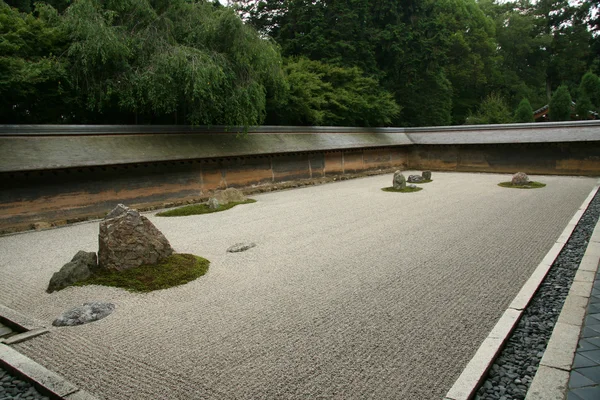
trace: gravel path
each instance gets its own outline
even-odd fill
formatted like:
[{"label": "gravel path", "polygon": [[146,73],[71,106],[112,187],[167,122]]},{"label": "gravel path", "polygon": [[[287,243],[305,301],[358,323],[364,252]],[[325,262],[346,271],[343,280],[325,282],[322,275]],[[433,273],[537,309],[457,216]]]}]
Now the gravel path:
[{"label": "gravel path", "polygon": [[[71,288],[49,295],[44,292],[51,275],[80,250],[97,251],[97,222],[0,238],[0,303],[48,323],[64,310],[88,301],[110,301],[118,307],[111,316],[95,323],[71,328],[53,328],[50,333],[15,346],[18,350],[96,396],[107,399],[190,398],[241,399],[275,398],[414,399],[439,399],[444,395],[596,183],[596,179],[565,177],[533,177],[549,186],[534,191],[499,188],[496,183],[509,180],[509,175],[434,173],[434,182],[424,185],[424,191],[409,194],[381,192],[380,188],[391,185],[391,174],[257,196],[258,203],[239,206],[223,213],[179,218],[151,218],[177,251],[198,254],[212,261],[207,275],[184,286],[142,295],[104,287]],[[228,247],[239,242],[255,242],[258,246],[242,253],[226,253]]]}]

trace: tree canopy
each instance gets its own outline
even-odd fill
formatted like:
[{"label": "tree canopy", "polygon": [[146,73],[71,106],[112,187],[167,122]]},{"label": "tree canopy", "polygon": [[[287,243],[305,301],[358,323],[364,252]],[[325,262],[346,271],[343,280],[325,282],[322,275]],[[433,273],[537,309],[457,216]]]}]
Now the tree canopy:
[{"label": "tree canopy", "polygon": [[524,98],[533,110],[547,104],[562,84],[583,107],[600,107],[597,89],[593,89],[600,70],[600,7],[596,0],[515,0],[511,1],[485,0],[231,0],[232,8],[207,0],[48,0],[41,2],[26,0],[0,1],[0,123],[126,123],[250,125],[271,124],[385,126],[426,126],[456,124],[507,120]]}]

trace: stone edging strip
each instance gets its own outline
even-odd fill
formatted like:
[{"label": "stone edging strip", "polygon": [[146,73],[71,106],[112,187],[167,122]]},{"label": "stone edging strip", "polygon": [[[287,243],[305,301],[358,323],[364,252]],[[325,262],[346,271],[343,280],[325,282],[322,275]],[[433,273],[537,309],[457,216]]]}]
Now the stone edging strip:
[{"label": "stone edging strip", "polygon": [[[518,322],[524,310],[536,292],[584,213],[600,187],[600,179],[579,209],[574,215],[553,246],[529,278],[472,358],[446,395],[444,400],[468,400],[473,398],[480,384],[498,355],[509,336]],[[544,371],[548,366],[544,364],[548,350],[552,351],[550,345],[554,339],[554,334],[566,317],[561,321],[570,297],[576,290],[578,294],[583,288],[588,289],[587,296],[591,293],[593,282],[581,282],[582,277],[578,271],[559,319],[549,343],[548,348],[540,364],[540,368],[533,381],[528,393],[526,400],[551,399],[551,397],[530,397],[529,393],[533,390],[539,375],[545,376]],[[589,249],[595,239],[597,247],[596,254],[600,257],[600,223],[595,229],[587,249]],[[553,384],[559,382],[553,374],[542,382],[540,377],[540,385],[547,386],[551,380]],[[579,334],[579,329],[573,340],[574,344],[570,357],[571,363],[578,342]],[[563,397],[569,375],[568,372],[562,371],[567,376],[560,393]],[[580,311],[581,315],[580,326],[585,314],[587,299]],[[559,338],[555,339],[552,349],[560,343],[560,347],[564,347]],[[581,265],[583,265],[587,255],[587,250]],[[570,363],[566,367],[567,371],[572,367]],[[598,257],[596,257],[596,268],[598,265]],[[569,303],[569,307],[576,306]]]},{"label": "stone edging strip", "polygon": [[594,283],[595,276],[600,262],[600,220],[595,227],[566,299],[543,356],[538,370],[527,393],[526,400],[548,400],[565,398],[572,367],[586,313],[587,307]]},{"label": "stone edging strip", "polygon": [[67,381],[60,376],[52,372],[25,356],[19,353],[5,344],[0,343],[0,364],[11,371],[34,383],[34,385],[60,399],[77,400],[95,400],[96,398]]},{"label": "stone edging strip", "polygon": [[0,365],[17,375],[32,383],[44,392],[51,394],[54,398],[58,398],[68,400],[96,400],[96,398],[67,381],[57,374],[49,370],[27,357],[8,346],[15,344],[49,332],[47,328],[43,326],[41,322],[25,316],[7,307],[0,305],[0,320],[1,320],[23,332],[8,337],[0,340]]}]

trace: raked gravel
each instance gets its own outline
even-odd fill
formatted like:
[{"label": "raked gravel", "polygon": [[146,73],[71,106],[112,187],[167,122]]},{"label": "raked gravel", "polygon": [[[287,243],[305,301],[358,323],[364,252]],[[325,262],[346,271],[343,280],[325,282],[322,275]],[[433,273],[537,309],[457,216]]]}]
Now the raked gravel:
[{"label": "raked gravel", "polygon": [[[191,284],[141,295],[114,288],[94,286],[70,288],[51,294],[44,293],[50,277],[79,250],[97,251],[97,221],[53,230],[0,237],[0,303],[48,323],[66,310],[89,301],[105,301],[117,305],[113,314],[99,321],[77,327],[51,328],[51,332],[13,347],[97,397],[107,399],[304,399],[323,398],[356,399],[439,399],[443,396],[597,182],[591,178],[536,176],[531,178],[548,184],[544,189],[518,190],[498,187],[496,183],[509,180],[511,175],[444,173],[433,173],[433,181],[417,193],[390,193],[379,190],[391,185],[392,174],[254,196],[258,203],[238,206],[225,212],[186,217],[162,218],[147,214],[170,241],[176,251],[200,255],[212,261],[208,273]],[[258,246],[244,253],[226,253],[226,249],[238,242],[255,242]]]}]

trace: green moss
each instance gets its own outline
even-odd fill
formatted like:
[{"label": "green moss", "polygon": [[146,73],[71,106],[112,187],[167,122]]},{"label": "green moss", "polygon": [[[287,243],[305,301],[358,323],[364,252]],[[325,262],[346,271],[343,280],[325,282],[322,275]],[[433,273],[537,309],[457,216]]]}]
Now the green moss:
[{"label": "green moss", "polygon": [[413,188],[407,187],[403,189],[396,189],[392,187],[387,187],[380,190],[388,192],[408,193],[421,191],[424,188],[419,187]]},{"label": "green moss", "polygon": [[187,283],[203,275],[208,271],[209,261],[203,258],[190,254],[173,254],[158,264],[150,265],[145,265],[121,271],[103,271],[96,274],[84,281],[78,282],[73,286],[94,285],[98,285],[118,287],[135,292],[148,292],[156,290],[165,289]]},{"label": "green moss", "polygon": [[166,217],[181,216],[186,216],[204,214],[223,211],[227,210],[235,206],[241,204],[245,204],[254,203],[257,201],[253,199],[248,199],[241,202],[232,202],[222,205],[217,209],[210,209],[206,203],[189,205],[171,210],[163,212],[157,213],[156,216]]},{"label": "green moss", "polygon": [[523,185],[514,185],[510,182],[503,182],[498,184],[498,186],[510,188],[523,189],[531,189],[542,188],[546,186],[547,185],[539,182],[536,182],[532,181],[527,184]]}]

